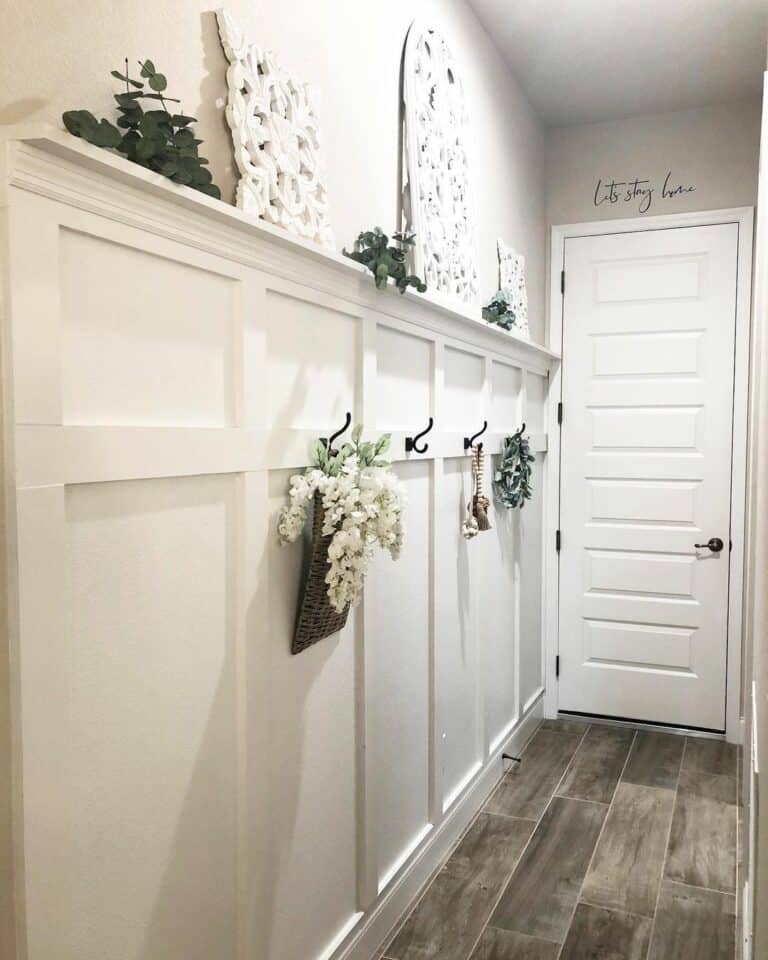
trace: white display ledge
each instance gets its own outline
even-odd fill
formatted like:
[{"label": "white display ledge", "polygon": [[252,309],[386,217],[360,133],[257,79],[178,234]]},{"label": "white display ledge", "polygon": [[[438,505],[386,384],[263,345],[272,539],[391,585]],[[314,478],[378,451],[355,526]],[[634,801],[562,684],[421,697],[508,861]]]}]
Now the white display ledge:
[{"label": "white display ledge", "polygon": [[[267,244],[272,250],[295,256],[344,272],[354,280],[364,274],[366,283],[374,284],[371,275],[363,266],[338,253],[329,251],[247,214],[227,203],[214,199],[131,163],[116,153],[93,146],[51,124],[0,126],[0,141],[3,145],[5,176],[1,187],[14,186],[82,207],[90,207],[105,215],[117,214],[113,198],[97,190],[97,180],[125,186],[147,198],[164,201],[162,207],[201,216],[209,223],[234,230],[251,243]],[[546,369],[561,358],[558,353],[486,322],[476,315],[481,308],[446,300],[435,294],[421,294],[408,290],[403,296],[392,287],[387,291],[377,291],[377,307],[386,313],[400,314],[401,310],[393,301],[404,301],[402,306],[414,304],[420,313],[425,307],[451,321],[452,334],[460,324],[467,340],[494,338],[499,348],[510,348],[536,366]],[[162,219],[170,227],[184,228],[182,222],[168,223],[168,216]],[[160,207],[155,201],[154,218],[158,219]],[[142,214],[146,220],[153,214],[145,208]],[[227,238],[222,234],[220,240],[225,246]],[[218,239],[210,235],[211,243]]]}]

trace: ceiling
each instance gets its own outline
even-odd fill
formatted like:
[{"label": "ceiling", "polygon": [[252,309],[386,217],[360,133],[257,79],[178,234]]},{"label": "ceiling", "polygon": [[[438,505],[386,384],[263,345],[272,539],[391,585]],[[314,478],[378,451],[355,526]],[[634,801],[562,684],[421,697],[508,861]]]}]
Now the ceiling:
[{"label": "ceiling", "polygon": [[768,0],[469,0],[510,66],[544,124],[558,126],[694,107],[760,96],[768,41]]}]

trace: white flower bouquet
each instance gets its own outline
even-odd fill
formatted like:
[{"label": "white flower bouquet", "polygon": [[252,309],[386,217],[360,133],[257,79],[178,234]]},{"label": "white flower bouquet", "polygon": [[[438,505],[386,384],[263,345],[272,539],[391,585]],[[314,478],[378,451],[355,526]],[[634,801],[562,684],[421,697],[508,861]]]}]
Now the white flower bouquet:
[{"label": "white flower bouquet", "polygon": [[338,451],[328,450],[322,440],[315,443],[312,454],[315,465],[290,479],[290,502],[281,510],[278,523],[278,536],[282,544],[295,542],[302,534],[311,500],[322,509],[322,537],[330,537],[327,552],[327,598],[333,610],[340,614],[359,600],[374,547],[377,543],[397,560],[403,543],[404,530],[402,516],[404,493],[400,482],[383,456],[389,448],[390,435],[385,435],[375,442],[361,442],[362,426],[356,426],[352,434],[352,442],[344,444]]}]

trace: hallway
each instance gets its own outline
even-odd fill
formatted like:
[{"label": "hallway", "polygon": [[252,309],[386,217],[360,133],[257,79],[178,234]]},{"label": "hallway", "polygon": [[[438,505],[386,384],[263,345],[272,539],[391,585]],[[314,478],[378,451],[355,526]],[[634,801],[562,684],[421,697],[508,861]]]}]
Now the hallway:
[{"label": "hallway", "polygon": [[0,960],[768,960],[768,371],[768,0],[421,0],[393,0],[382,17],[354,0],[209,3],[0,0],[0,503]]},{"label": "hallway", "polygon": [[736,956],[737,784],[738,747],[723,742],[570,720],[544,721],[524,749],[521,763],[509,771],[395,937],[381,955],[381,960],[594,960],[731,960]]}]

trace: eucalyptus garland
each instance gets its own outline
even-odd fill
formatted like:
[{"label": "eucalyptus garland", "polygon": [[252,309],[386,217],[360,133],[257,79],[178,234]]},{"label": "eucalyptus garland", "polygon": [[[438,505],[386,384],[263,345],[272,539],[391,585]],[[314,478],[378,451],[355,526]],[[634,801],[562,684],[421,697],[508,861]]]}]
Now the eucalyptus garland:
[{"label": "eucalyptus garland", "polygon": [[526,500],[531,499],[533,491],[531,484],[532,463],[536,461],[530,450],[529,438],[524,436],[525,424],[520,428],[513,436],[504,438],[499,466],[494,475],[493,487],[496,497],[506,508],[511,509],[524,506]]}]

